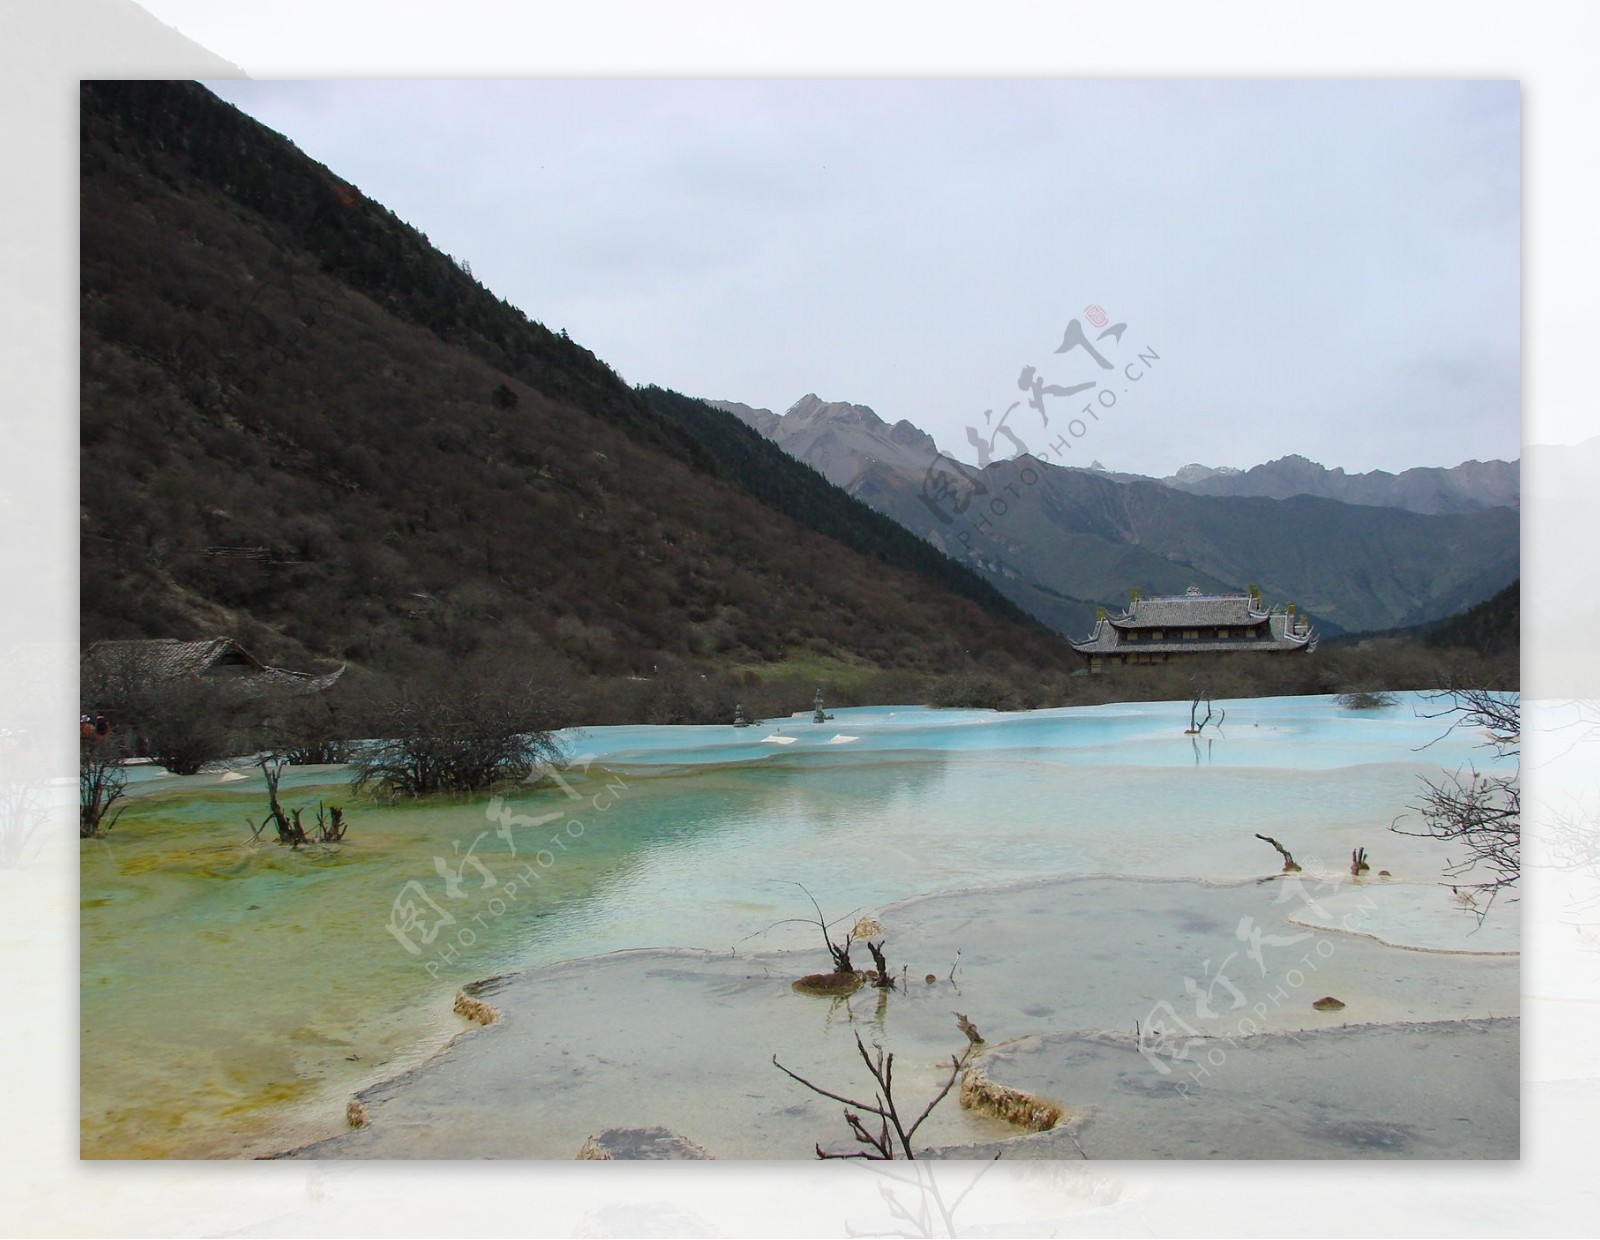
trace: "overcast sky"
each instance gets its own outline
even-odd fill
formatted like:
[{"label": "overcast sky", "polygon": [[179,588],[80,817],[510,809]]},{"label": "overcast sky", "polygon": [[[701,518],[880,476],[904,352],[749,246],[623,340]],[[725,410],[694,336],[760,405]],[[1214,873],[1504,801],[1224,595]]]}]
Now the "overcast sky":
[{"label": "overcast sky", "polygon": [[[564,328],[628,380],[783,411],[807,392],[925,427],[949,452],[973,459],[966,429],[1022,400],[1007,424],[1032,448],[1081,423],[1069,460],[1161,476],[1188,462],[1244,467],[1294,452],[1356,472],[1519,455],[1519,87],[1515,82],[711,81],[207,82],[470,265],[483,283],[553,329]],[[1082,349],[1056,353],[1074,318],[1095,342],[1094,305],[1127,330],[1096,345],[1114,369],[1105,371]],[[1044,386],[1096,388],[1042,398],[1050,429],[1017,385],[1027,365]],[[1148,351],[1159,355],[1134,386],[1123,368]],[[1099,421],[1080,416],[1087,400],[1098,399]]]}]

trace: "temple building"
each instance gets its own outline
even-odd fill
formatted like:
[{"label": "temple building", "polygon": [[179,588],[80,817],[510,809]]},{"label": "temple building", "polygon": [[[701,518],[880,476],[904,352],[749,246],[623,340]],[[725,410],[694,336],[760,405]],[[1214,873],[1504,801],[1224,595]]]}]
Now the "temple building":
[{"label": "temple building", "polygon": [[1185,595],[1143,598],[1135,592],[1126,611],[1119,615],[1101,614],[1092,633],[1085,640],[1070,643],[1086,659],[1091,674],[1126,665],[1164,664],[1177,660],[1231,653],[1278,654],[1314,651],[1318,636],[1304,615],[1297,615],[1293,603],[1281,608],[1268,607],[1259,594],[1209,595],[1192,586]]}]

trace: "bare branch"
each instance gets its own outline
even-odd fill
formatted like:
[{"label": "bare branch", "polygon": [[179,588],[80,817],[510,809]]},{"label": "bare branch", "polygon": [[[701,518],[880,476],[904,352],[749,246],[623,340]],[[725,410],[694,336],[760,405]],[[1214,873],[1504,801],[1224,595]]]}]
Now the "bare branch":
[{"label": "bare branch", "polygon": [[1299,872],[1301,868],[1295,861],[1289,850],[1273,838],[1256,832],[1254,837],[1270,844],[1283,858],[1283,873]]},{"label": "bare branch", "polygon": [[[1422,818],[1420,824],[1402,825],[1404,814],[1390,825],[1397,834],[1436,839],[1462,846],[1467,852],[1458,860],[1447,859],[1445,872],[1448,877],[1478,876],[1478,881],[1452,885],[1452,890],[1481,922],[1497,899],[1514,887],[1520,876],[1520,788],[1517,774],[1485,774],[1470,766],[1465,776],[1459,771],[1440,782],[1424,778],[1419,803],[1409,807]],[[1520,700],[1485,689],[1453,689],[1434,696],[1434,701],[1448,698],[1452,705],[1424,718],[1455,717],[1439,739],[1460,727],[1482,728],[1489,734],[1485,743],[1501,760],[1519,758],[1520,732]]]}]

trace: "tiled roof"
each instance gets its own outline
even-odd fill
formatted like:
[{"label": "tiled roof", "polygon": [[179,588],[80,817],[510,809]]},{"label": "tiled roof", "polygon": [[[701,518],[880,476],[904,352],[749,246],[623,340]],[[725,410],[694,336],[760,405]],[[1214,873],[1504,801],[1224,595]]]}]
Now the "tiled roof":
[{"label": "tiled roof", "polygon": [[1243,627],[1263,623],[1269,613],[1265,606],[1247,596],[1184,595],[1135,599],[1126,613],[1111,617],[1111,622],[1119,628]]},{"label": "tiled roof", "polygon": [[254,686],[309,692],[329,687],[343,674],[344,666],[325,674],[302,673],[261,664],[232,639],[224,637],[192,641],[161,639],[97,642],[85,652],[84,663],[98,664],[147,680],[172,680],[185,676],[232,669]]},{"label": "tiled roof", "polygon": [[[1315,649],[1317,633],[1302,617],[1291,617],[1280,611],[1261,618],[1267,626],[1267,637],[1183,639],[1179,636],[1165,636],[1160,641],[1143,638],[1128,640],[1122,627],[1113,619],[1101,619],[1086,640],[1070,642],[1080,654],[1145,653],[1253,652],[1306,649]],[[1229,621],[1174,626],[1179,630],[1216,624],[1229,628]]]}]

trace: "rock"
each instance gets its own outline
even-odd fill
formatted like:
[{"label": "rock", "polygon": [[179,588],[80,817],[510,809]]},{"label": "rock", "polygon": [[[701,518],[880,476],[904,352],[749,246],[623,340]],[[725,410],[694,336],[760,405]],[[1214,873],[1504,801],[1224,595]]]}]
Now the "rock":
[{"label": "rock", "polygon": [[931,985],[936,984],[937,978],[935,974],[930,973],[925,976],[925,983]]},{"label": "rock", "polygon": [[1340,1000],[1331,996],[1325,996],[1314,1001],[1312,1007],[1319,1011],[1338,1011],[1344,1009],[1346,1005]]},{"label": "rock", "polygon": [[997,1084],[988,1079],[982,1065],[973,1064],[963,1072],[958,1101],[963,1108],[977,1111],[1036,1132],[1046,1131],[1054,1127],[1063,1116],[1063,1108],[1055,1102],[1009,1087]]},{"label": "rock", "polygon": [[458,1014],[483,1026],[494,1022],[498,1015],[497,1009],[486,1003],[471,996],[464,989],[457,992],[453,1010]]},{"label": "rock", "polygon": [[577,1160],[708,1160],[712,1157],[698,1144],[664,1127],[608,1128],[597,1136],[590,1135],[577,1155]]},{"label": "rock", "polygon": [[849,995],[859,989],[863,981],[863,975],[857,972],[847,973],[832,972],[808,975],[793,982],[791,987],[798,993],[832,997]]}]

